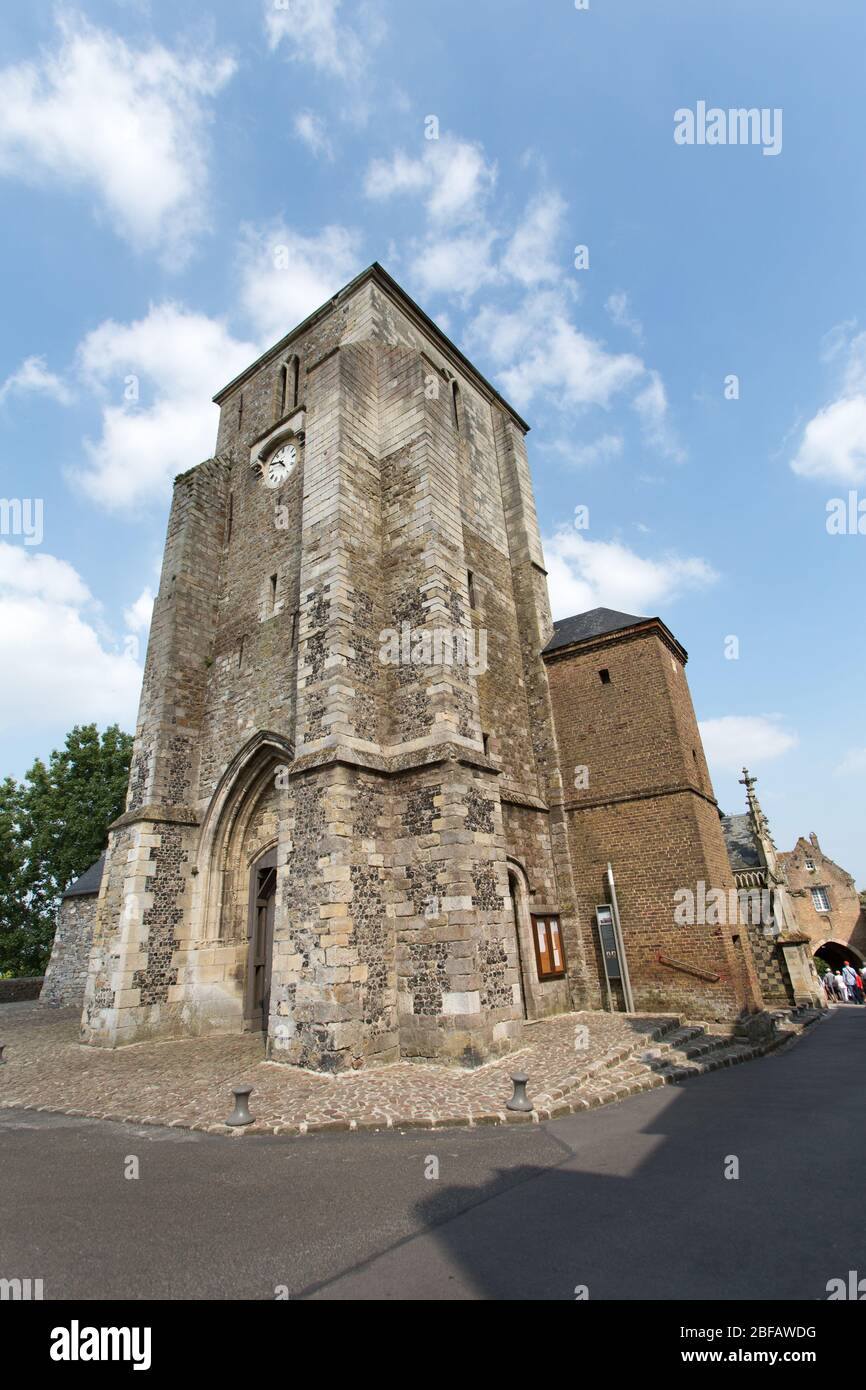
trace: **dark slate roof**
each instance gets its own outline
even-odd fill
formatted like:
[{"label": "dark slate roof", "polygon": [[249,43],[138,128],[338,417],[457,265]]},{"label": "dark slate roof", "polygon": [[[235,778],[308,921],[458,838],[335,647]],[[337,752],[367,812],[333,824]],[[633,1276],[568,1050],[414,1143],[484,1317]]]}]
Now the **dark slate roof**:
[{"label": "dark slate roof", "polygon": [[62,896],[64,898],[75,896],[97,895],[100,888],[105,862],[105,853],[103,852],[99,859],[93,864],[77,879],[69,886]]},{"label": "dark slate roof", "polygon": [[762,862],[757,841],[753,832],[750,814],[744,813],[720,817],[731,866],[734,870],[753,869],[761,869]]},{"label": "dark slate roof", "polygon": [[550,652],[588,638],[601,636],[628,628],[651,620],[644,617],[626,614],[604,607],[599,607],[580,614],[554,622],[554,635],[544,650]]}]

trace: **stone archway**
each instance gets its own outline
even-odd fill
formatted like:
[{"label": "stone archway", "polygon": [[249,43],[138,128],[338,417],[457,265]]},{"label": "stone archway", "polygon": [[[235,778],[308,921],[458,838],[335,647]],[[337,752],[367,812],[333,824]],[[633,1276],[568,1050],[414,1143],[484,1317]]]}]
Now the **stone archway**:
[{"label": "stone archway", "polygon": [[861,968],[864,963],[864,956],[856,949],[832,939],[827,939],[814,949],[813,955],[823,961],[835,971],[840,970],[846,961],[850,961],[857,969]]},{"label": "stone archway", "polygon": [[[267,886],[271,896],[269,933],[272,938],[280,908],[285,864],[280,865],[279,847],[291,805],[286,772],[294,757],[291,745],[279,736],[262,731],[238,753],[221,778],[203,822],[197,859],[199,884],[198,943],[214,950],[224,974],[233,981],[233,1008],[240,1027],[270,1033],[269,1019],[262,1016],[261,998],[255,999],[251,981],[255,972],[251,939],[257,920],[252,907],[254,866],[267,864],[273,868],[273,881]],[[266,959],[266,976],[270,980],[270,959]],[[269,989],[261,997],[269,1002]]]}]

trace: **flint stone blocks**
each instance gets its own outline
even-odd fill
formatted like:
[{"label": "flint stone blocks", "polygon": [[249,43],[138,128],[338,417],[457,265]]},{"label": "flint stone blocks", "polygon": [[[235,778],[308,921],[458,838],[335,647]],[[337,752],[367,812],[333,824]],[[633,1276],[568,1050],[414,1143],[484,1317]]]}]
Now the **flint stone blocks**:
[{"label": "flint stone blocks", "polygon": [[[407,1057],[476,1064],[511,1048],[525,1021],[595,1002],[600,992],[592,933],[577,908],[595,897],[594,858],[573,834],[563,788],[570,780],[559,748],[548,672],[540,654],[553,631],[524,436],[527,426],[379,266],[373,266],[218,394],[220,421],[215,456],[177,478],[147,657],[126,814],[113,827],[93,930],[81,1030],[83,1042],[111,1046],[145,1037],[263,1029],[270,1059],[334,1073]],[[538,979],[530,915],[534,905],[559,914],[568,972],[558,980]],[[291,440],[297,466],[269,487],[268,452]],[[419,643],[383,660],[384,634],[407,626]],[[443,627],[460,637],[450,661],[431,639]],[[690,812],[683,845],[702,834]]]}]

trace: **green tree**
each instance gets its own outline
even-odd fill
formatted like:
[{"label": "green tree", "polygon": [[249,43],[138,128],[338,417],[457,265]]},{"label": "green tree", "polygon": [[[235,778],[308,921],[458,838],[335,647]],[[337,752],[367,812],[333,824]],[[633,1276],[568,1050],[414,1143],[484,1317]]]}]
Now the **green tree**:
[{"label": "green tree", "polygon": [[74,727],[67,736],[64,748],[51,753],[47,766],[37,758],[15,796],[9,791],[10,813],[18,827],[23,865],[20,870],[26,897],[26,916],[23,923],[10,920],[9,930],[3,925],[6,942],[0,952],[18,973],[38,973],[47,962],[53,938],[56,915],[62,893],[100,854],[105,846],[108,826],[124,809],[133,739],[114,724],[101,735],[95,724]]},{"label": "green tree", "polygon": [[21,834],[22,808],[21,788],[13,778],[6,778],[0,785],[0,975],[26,973],[20,967],[32,950],[33,942],[28,933],[30,923],[26,882],[26,857]]}]

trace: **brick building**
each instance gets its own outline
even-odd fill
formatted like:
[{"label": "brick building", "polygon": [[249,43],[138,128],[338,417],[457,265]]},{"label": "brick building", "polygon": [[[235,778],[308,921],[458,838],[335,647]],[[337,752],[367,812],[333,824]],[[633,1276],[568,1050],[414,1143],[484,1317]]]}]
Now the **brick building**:
[{"label": "brick building", "polygon": [[558,622],[543,655],[552,697],[563,780],[569,844],[577,875],[577,905],[590,972],[590,1000],[603,1004],[604,973],[595,910],[611,898],[607,867],[611,866],[635,1008],[642,1011],[683,1009],[697,1016],[724,1017],[744,1006],[761,1007],[761,998],[747,936],[735,922],[677,922],[673,908],[679,891],[693,891],[697,903],[701,885],[725,894],[735,887],[685,672],[687,653],[662,621],[600,609]]},{"label": "brick building", "polygon": [[791,852],[778,852],[755,790],[756,779],[745,768],[742,782],[747,790],[747,812],[723,817],[723,827],[737,883],[743,889],[768,889],[771,901],[770,919],[760,929],[749,928],[765,1004],[820,999],[813,957],[838,970],[846,959],[859,967],[866,962],[866,911],[853,877],[825,854],[815,833],[799,838]]},{"label": "brick building", "polygon": [[[672,922],[672,894],[684,885],[734,883],[684,673],[686,654],[662,621],[598,612],[553,625],[525,442],[527,425],[379,265],[373,265],[221,391],[216,455],[177,478],[148,650],[126,810],[112,828],[97,908],[80,1036],[96,1046],[210,1030],[262,1030],[273,1059],[333,1070],[403,1057],[437,1057],[472,1064],[515,1044],[526,1020],[579,1007],[676,1008],[728,1018],[762,1004],[748,943],[735,929]],[[609,987],[594,913],[607,910],[622,970]]]},{"label": "brick building", "polygon": [[837,970],[847,958],[857,965],[866,964],[866,914],[853,877],[823,853],[817,835],[813,832],[808,839],[800,836],[793,850],[779,855],[785,871],[796,927],[809,940],[811,951]]}]

